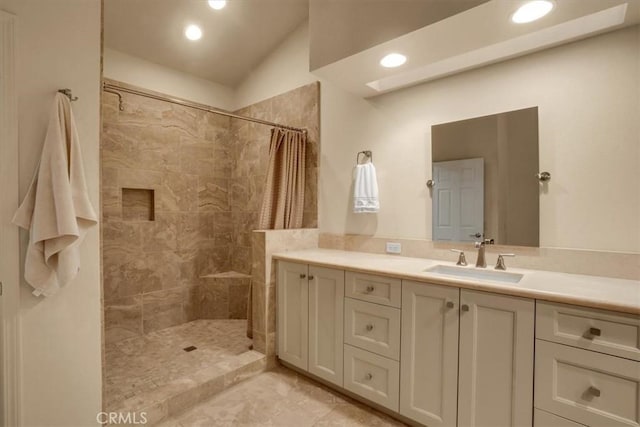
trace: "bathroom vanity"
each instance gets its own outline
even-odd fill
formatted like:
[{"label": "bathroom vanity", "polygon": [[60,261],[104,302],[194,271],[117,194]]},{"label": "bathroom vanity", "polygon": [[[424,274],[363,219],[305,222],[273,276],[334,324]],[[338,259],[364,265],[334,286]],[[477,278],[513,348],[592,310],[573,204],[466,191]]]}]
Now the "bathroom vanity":
[{"label": "bathroom vanity", "polygon": [[406,420],[429,426],[639,426],[640,418],[640,282],[552,272],[512,269],[503,274],[492,269],[480,270],[439,261],[333,250],[314,249],[277,254],[277,348],[280,361]]}]

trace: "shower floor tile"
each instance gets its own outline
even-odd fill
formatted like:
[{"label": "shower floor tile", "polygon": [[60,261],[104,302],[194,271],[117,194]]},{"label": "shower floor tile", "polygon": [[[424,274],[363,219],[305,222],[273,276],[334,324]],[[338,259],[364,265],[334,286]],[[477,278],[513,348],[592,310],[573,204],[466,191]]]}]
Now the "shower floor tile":
[{"label": "shower floor tile", "polygon": [[179,415],[166,420],[157,427],[193,427],[197,426],[216,427],[254,427],[263,426],[286,427],[324,426],[383,427],[400,427],[404,424],[319,384],[284,367],[279,367],[274,370],[262,373],[220,393]]},{"label": "shower floor tile", "polygon": [[[118,408],[123,401],[143,395],[176,380],[191,376],[197,372],[211,367],[248,351],[252,342],[246,335],[246,320],[228,320],[197,320],[173,327],[153,332],[144,336],[131,338],[107,345],[105,349],[104,404],[106,411]],[[194,345],[197,349],[189,352],[183,349]]]}]

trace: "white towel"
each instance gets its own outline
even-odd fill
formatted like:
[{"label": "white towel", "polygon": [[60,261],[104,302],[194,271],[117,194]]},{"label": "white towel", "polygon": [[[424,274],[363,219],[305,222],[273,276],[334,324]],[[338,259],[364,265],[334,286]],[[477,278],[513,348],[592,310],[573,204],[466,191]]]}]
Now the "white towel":
[{"label": "white towel", "polygon": [[379,211],[378,187],[377,182],[376,171],[373,164],[369,162],[370,163],[356,165],[354,191],[354,213],[374,213]]},{"label": "white towel", "polygon": [[79,247],[88,229],[97,224],[97,217],[89,199],[86,185],[78,136],[69,100],[64,94],[57,94],[50,118],[39,165],[24,200],[13,218],[13,223],[30,231],[25,263],[25,280],[35,288],[34,295],[51,295],[74,278],[80,268]]}]

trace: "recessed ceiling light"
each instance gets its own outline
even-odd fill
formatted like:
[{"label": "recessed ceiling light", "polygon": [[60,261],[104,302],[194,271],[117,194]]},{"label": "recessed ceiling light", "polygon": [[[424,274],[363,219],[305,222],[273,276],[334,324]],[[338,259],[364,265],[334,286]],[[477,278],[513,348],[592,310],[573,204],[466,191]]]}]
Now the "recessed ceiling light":
[{"label": "recessed ceiling light", "polygon": [[227,1],[225,0],[209,0],[208,3],[210,7],[216,10],[218,10],[223,9],[226,5]]},{"label": "recessed ceiling light", "polygon": [[391,53],[382,58],[380,65],[387,68],[392,68],[397,67],[402,65],[406,62],[407,58],[403,55],[398,53]]},{"label": "recessed ceiling light", "polygon": [[513,14],[511,18],[514,23],[528,23],[534,21],[543,17],[549,13],[553,9],[554,5],[552,1],[548,0],[536,0],[528,2],[523,5]]},{"label": "recessed ceiling light", "polygon": [[190,40],[194,41],[199,40],[202,36],[202,30],[196,25],[190,25],[186,27],[185,32],[185,36]]}]

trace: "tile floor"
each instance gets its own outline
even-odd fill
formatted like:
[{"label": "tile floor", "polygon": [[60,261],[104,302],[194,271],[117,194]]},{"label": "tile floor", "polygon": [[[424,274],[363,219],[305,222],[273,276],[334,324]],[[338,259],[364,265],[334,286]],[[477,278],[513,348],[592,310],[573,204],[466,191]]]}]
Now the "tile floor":
[{"label": "tile floor", "polygon": [[[105,410],[115,410],[125,401],[149,393],[173,381],[190,376],[199,371],[215,365],[220,362],[247,351],[252,341],[246,337],[246,320],[228,320],[197,320],[177,326],[153,332],[144,336],[131,338],[108,345],[105,354],[104,403]],[[186,352],[182,349],[189,346],[197,347],[196,351]]]},{"label": "tile floor", "polygon": [[364,426],[368,427],[405,426],[400,422],[337,393],[284,367],[279,367],[274,370],[262,373],[232,387],[177,416],[169,419],[158,425],[160,427],[214,427],[219,426],[232,427],[263,426],[294,427],[317,426]]}]

